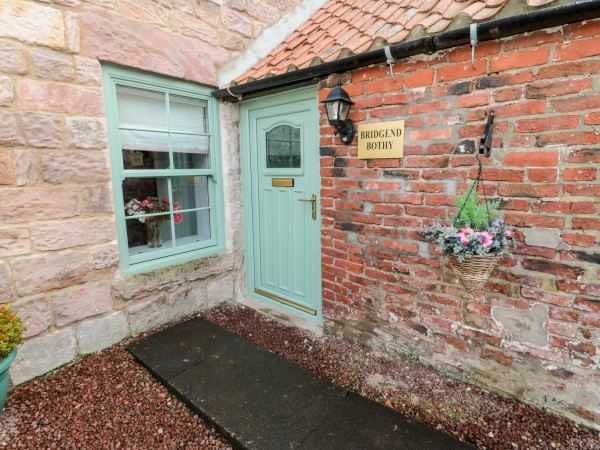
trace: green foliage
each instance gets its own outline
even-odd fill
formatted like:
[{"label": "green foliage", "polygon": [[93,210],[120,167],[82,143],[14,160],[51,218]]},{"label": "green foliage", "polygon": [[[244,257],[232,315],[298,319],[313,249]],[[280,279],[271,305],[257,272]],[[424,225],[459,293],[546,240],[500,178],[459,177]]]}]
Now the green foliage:
[{"label": "green foliage", "polygon": [[17,313],[13,311],[11,305],[7,303],[8,304],[0,305],[0,358],[6,358],[15,347],[23,342],[22,335],[26,329],[22,324],[22,319],[15,314]]},{"label": "green foliage", "polygon": [[465,191],[462,191],[462,196],[456,198],[457,214],[460,210],[460,216],[451,220],[452,225],[457,228],[470,227],[476,231],[480,231],[488,228],[491,222],[501,214],[497,209],[500,203],[499,201],[494,201],[486,203],[480,203],[477,191],[472,184],[469,189],[470,195]]}]

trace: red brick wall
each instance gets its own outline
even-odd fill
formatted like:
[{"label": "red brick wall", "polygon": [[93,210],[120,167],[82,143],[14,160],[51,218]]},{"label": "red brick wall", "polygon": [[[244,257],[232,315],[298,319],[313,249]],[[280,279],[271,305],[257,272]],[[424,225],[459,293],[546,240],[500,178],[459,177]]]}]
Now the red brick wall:
[{"label": "red brick wall", "polygon": [[[396,353],[409,353],[456,375],[558,411],[570,417],[600,426],[600,354],[600,200],[600,19],[481,44],[475,51],[475,70],[471,67],[469,46],[395,63],[396,83],[389,76],[383,63],[344,74],[345,88],[355,103],[350,117],[358,123],[403,119],[406,123],[404,159],[358,160],[356,144],[343,146],[321,111],[322,247],[323,303],[326,327],[347,338]],[[495,110],[494,137],[491,158],[483,157],[485,184],[488,196],[502,199],[506,222],[515,227],[518,244],[512,257],[503,258],[485,287],[474,299],[459,286],[451,268],[418,232],[437,218],[453,214],[454,197],[477,175],[476,151],[489,109]],[[338,78],[321,83],[320,100],[324,99]]]}]

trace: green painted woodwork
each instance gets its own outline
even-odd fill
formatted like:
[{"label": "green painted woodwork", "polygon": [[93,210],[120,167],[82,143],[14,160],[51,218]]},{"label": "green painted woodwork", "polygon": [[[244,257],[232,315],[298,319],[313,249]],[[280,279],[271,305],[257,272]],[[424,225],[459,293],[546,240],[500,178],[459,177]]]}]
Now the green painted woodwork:
[{"label": "green painted woodwork", "polygon": [[[318,106],[316,87],[244,102],[241,106],[241,132],[247,273],[246,280],[249,295],[274,305],[289,312],[322,324],[320,245],[320,217],[319,192],[320,188]],[[256,289],[316,311],[315,316],[257,293]],[[294,179],[294,187],[273,186],[273,178]],[[314,193],[317,198],[317,219],[313,221],[311,202],[298,201],[302,199],[310,199]]]},{"label": "green painted woodwork", "polygon": [[[212,88],[105,64],[103,64],[103,84],[106,106],[112,170],[113,188],[121,267],[122,275],[130,275],[187,262],[209,256],[225,250],[224,238],[224,206],[221,176],[221,164],[219,130],[219,103],[210,95]],[[207,133],[198,131],[197,135],[209,140],[210,156],[209,169],[180,169],[177,163],[178,154],[170,151],[169,156],[170,168],[152,169],[124,169],[117,103],[117,85],[162,92],[166,94],[196,99],[206,103],[209,128]],[[181,189],[186,185],[181,177],[198,177],[207,176],[208,188],[209,205],[198,205],[194,212],[210,211],[210,239],[178,246],[174,245],[147,253],[130,255],[125,221],[138,219],[126,218],[122,185],[123,180],[131,178],[157,178],[173,203],[173,187]],[[162,223],[169,228],[168,236],[176,236],[175,243],[180,236],[187,231],[175,228],[174,220]],[[169,117],[169,104],[167,103],[167,117]],[[183,214],[189,208],[184,205]],[[180,133],[173,130],[172,135]]]}]

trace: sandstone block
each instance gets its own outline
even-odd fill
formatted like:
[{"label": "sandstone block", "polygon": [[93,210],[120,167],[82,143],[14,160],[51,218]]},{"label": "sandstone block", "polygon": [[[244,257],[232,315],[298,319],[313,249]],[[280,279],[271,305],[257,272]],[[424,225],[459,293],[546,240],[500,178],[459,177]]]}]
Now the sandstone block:
[{"label": "sandstone block", "polygon": [[0,76],[0,106],[10,106],[13,100],[14,96],[14,87],[12,81],[9,77],[5,76]]},{"label": "sandstone block", "polygon": [[18,121],[18,114],[7,111],[0,111],[0,146],[21,146],[26,144],[25,137]]},{"label": "sandstone block", "polygon": [[206,285],[204,284],[194,286],[185,288],[170,294],[169,297],[170,320],[175,320],[198,312],[206,307]]},{"label": "sandstone block", "polygon": [[79,14],[70,11],[66,13],[65,21],[66,29],[66,39],[67,49],[75,53],[79,53],[80,49],[80,43],[81,35],[79,23]]},{"label": "sandstone block", "polygon": [[106,313],[112,309],[113,302],[111,294],[111,286],[109,281],[97,281],[71,287],[51,296],[51,302],[53,305],[56,326],[60,327],[89,317]]},{"label": "sandstone block", "polygon": [[66,287],[83,282],[88,270],[88,256],[87,252],[64,252],[58,253],[54,252],[49,254],[43,254],[15,259],[11,263],[17,291],[22,296]]},{"label": "sandstone block", "polygon": [[195,14],[194,13],[194,8],[197,2],[198,1],[192,0],[172,0],[174,9],[176,10],[183,11],[191,15]]},{"label": "sandstone block", "polygon": [[78,86],[51,82],[42,82],[34,80],[22,80],[18,86],[18,101],[19,107],[23,110],[39,110],[77,114],[94,115],[99,115],[104,113],[104,103],[101,90],[99,88]]},{"label": "sandstone block", "polygon": [[25,227],[0,227],[0,257],[6,257],[27,254],[31,252],[31,244],[29,238],[29,230]]},{"label": "sandstone block", "polygon": [[10,300],[14,298],[13,291],[11,283],[11,276],[10,271],[8,267],[4,262],[0,262],[0,297],[3,301]]},{"label": "sandstone block", "polygon": [[116,276],[113,282],[114,289],[121,295],[124,300],[138,299],[147,296],[151,293],[160,290],[172,289],[189,283],[195,281],[222,274],[232,270],[236,257],[232,254],[222,254],[211,257],[204,258],[180,265],[166,268],[149,273],[128,277],[124,277]]},{"label": "sandstone block", "polygon": [[66,48],[65,37],[65,29],[62,15],[60,10],[45,6],[39,5],[33,2],[21,0],[4,0],[0,5],[0,37],[8,37],[20,41],[32,44],[37,44],[53,48],[62,49]]},{"label": "sandstone block", "polygon": [[224,27],[231,31],[236,32],[248,38],[252,38],[252,24],[250,20],[245,16],[227,7],[223,7],[222,12],[222,23]]},{"label": "sandstone block", "polygon": [[126,338],[129,334],[129,326],[124,312],[120,311],[105,317],[89,320],[82,323],[77,326],[77,338],[81,354],[86,354],[100,351],[113,345]]},{"label": "sandstone block", "polygon": [[216,76],[215,63],[221,64],[230,57],[226,51],[210,44],[167,32],[155,26],[116,14],[104,9],[87,5],[83,11],[83,50],[88,56],[111,62],[157,73],[216,86]]},{"label": "sandstone block", "polygon": [[502,328],[509,331],[509,340],[520,343],[529,343],[538,346],[543,347],[548,345],[548,333],[544,325],[549,318],[548,313],[548,306],[537,303],[529,310],[517,310],[501,307],[496,307],[492,308],[492,316],[496,322]]},{"label": "sandstone block", "polygon": [[44,148],[58,148],[62,147],[62,124],[60,116],[54,114],[32,113],[25,112],[19,114],[19,117],[25,138],[29,147]]},{"label": "sandstone block", "polygon": [[230,7],[235,9],[239,11],[245,11],[246,9],[246,4],[245,0],[227,0],[227,5]]},{"label": "sandstone block", "polygon": [[97,85],[101,85],[102,79],[102,72],[100,64],[97,59],[75,56],[75,63],[77,71],[78,81],[81,83]]},{"label": "sandstone block", "polygon": [[[144,0],[119,0],[117,7],[117,11],[123,15],[148,23],[155,24],[164,27],[169,26],[169,10],[165,8],[157,2],[153,2],[149,3]],[[174,11],[184,11],[178,8],[175,8]]]},{"label": "sandstone block", "polygon": [[44,188],[26,188],[4,189],[0,198],[0,204],[1,216],[4,221],[12,223],[27,222],[34,220],[71,217],[78,214],[78,198],[77,187],[68,187]]},{"label": "sandstone block", "polygon": [[108,142],[107,135],[107,129],[104,120],[90,118],[74,117],[66,117],[67,144],[69,148],[94,149],[102,149],[106,147]]},{"label": "sandstone block", "polygon": [[100,270],[109,268],[118,264],[119,262],[119,249],[117,244],[106,244],[93,247],[89,249],[90,257],[90,264],[91,270]]},{"label": "sandstone block", "polygon": [[218,27],[220,19],[221,7],[222,3],[198,2],[195,11],[195,15],[214,27]]},{"label": "sandstone block", "polygon": [[10,185],[13,181],[11,152],[6,151],[4,152],[0,152],[0,185]]},{"label": "sandstone block", "polygon": [[129,315],[131,327],[131,334],[134,335],[153,329],[167,322],[169,318],[167,311],[168,306],[166,296],[162,295],[153,299],[140,304],[134,305],[129,308]]},{"label": "sandstone block", "polygon": [[219,34],[220,43],[224,47],[230,50],[237,51],[242,51],[249,44],[249,40],[242,37],[234,33],[229,32],[225,30],[221,30]]},{"label": "sandstone block", "polygon": [[19,186],[23,186],[29,184],[36,184],[38,175],[37,168],[38,167],[37,160],[37,152],[28,150],[14,150],[14,157],[15,170],[16,184]]},{"label": "sandstone block", "polygon": [[90,186],[82,186],[82,193],[85,212],[89,214],[100,214],[111,213],[114,211],[112,194],[109,186],[103,185],[94,185]]},{"label": "sandstone block", "polygon": [[175,16],[180,30],[182,34],[200,39],[209,43],[214,43],[218,41],[217,29],[203,21],[191,17],[187,14],[178,11]]},{"label": "sandstone block", "polygon": [[229,301],[233,299],[233,279],[231,274],[223,278],[215,280],[210,280],[207,285],[207,290],[208,306],[211,307],[217,304],[225,301]]},{"label": "sandstone block", "polygon": [[0,39],[0,72],[23,75],[28,72],[28,66],[25,48],[22,44],[2,39]]},{"label": "sandstone block", "polygon": [[571,249],[569,245],[563,242],[559,230],[552,228],[524,228],[525,244],[538,247],[550,248],[560,250],[566,250]]},{"label": "sandstone block", "polygon": [[103,152],[62,152],[46,152],[42,154],[42,177],[44,181],[54,184],[58,184],[68,182],[85,183],[90,182],[100,182],[110,180],[107,158],[108,155]]},{"label": "sandstone block", "polygon": [[75,76],[74,66],[69,57],[61,53],[54,51],[41,48],[34,48],[31,53],[34,68],[34,72],[37,77],[42,78],[51,79],[59,81],[70,81],[74,80]]},{"label": "sandstone block", "polygon": [[51,324],[52,317],[48,301],[44,298],[39,298],[22,304],[16,305],[14,309],[18,311],[18,316],[22,318],[23,322],[27,329],[23,336],[25,338],[29,338],[38,335],[49,328]]},{"label": "sandstone block", "polygon": [[114,218],[102,217],[98,218],[34,223],[30,223],[31,236],[34,246],[37,250],[56,250],[114,240],[117,236],[116,226]]},{"label": "sandstone block", "polygon": [[76,344],[73,330],[69,328],[31,339],[27,341],[19,347],[17,356],[10,369],[10,377],[15,386],[33,378],[46,373],[73,360],[76,355]]},{"label": "sandstone block", "polygon": [[267,5],[260,0],[247,0],[246,4],[246,8],[249,15],[267,24],[273,24],[279,20],[279,12],[274,8]]}]

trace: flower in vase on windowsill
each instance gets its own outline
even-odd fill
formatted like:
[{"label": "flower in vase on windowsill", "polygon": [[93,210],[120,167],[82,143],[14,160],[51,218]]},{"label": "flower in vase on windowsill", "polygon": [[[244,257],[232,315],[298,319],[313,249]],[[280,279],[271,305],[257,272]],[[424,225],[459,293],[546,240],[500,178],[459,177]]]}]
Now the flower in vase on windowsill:
[{"label": "flower in vase on windowsill", "polygon": [[[156,214],[168,212],[170,209],[169,205],[170,203],[168,198],[163,198],[162,202],[156,197],[149,196],[141,201],[135,198],[129,201],[125,206],[127,215],[134,216],[142,216],[137,219],[146,225],[148,238],[148,247],[153,248],[162,247],[162,238],[160,232],[161,223],[170,218],[169,214],[147,217],[148,214]],[[174,223],[177,224],[181,223],[183,218],[181,213],[175,213],[173,216]],[[182,205],[178,202],[174,202],[173,207],[174,212],[182,209]]]}]

